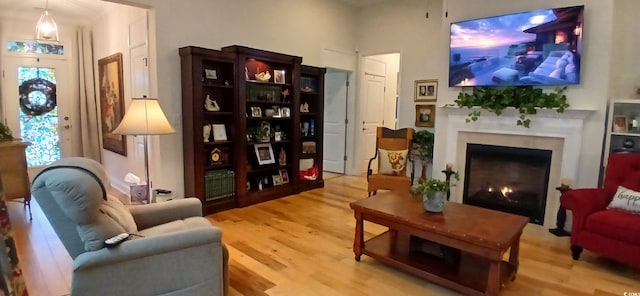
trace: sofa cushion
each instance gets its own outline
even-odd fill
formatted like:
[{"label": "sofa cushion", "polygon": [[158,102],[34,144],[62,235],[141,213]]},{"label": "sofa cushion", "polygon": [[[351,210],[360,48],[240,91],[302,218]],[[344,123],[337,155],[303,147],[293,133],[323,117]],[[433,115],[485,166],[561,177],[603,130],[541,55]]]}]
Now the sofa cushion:
[{"label": "sofa cushion", "polygon": [[640,245],[640,220],[640,216],[617,210],[604,210],[588,216],[586,222],[585,229],[598,235],[616,240],[625,242],[636,245]]},{"label": "sofa cushion", "polygon": [[85,246],[85,250],[90,251],[94,251],[103,248],[105,240],[123,232],[132,233],[137,233],[137,227],[132,215],[120,200],[114,197],[108,196],[108,200],[104,202],[99,206],[98,211],[93,217],[89,223],[82,223],[77,226],[78,233]]},{"label": "sofa cushion", "polygon": [[144,229],[137,233],[139,236],[144,237],[152,236],[174,232],[196,228],[207,227],[211,227],[211,223],[206,218],[202,217],[191,217],[181,220],[176,220],[168,223],[160,224],[160,225]]},{"label": "sofa cushion", "polygon": [[627,188],[623,186],[619,186],[613,198],[607,207],[607,209],[616,209],[627,212],[635,214],[640,214],[640,192],[635,191]]},{"label": "sofa cushion", "polygon": [[391,150],[379,149],[379,166],[378,170],[380,174],[393,175],[400,175],[405,168],[407,159],[408,149],[400,150]]}]

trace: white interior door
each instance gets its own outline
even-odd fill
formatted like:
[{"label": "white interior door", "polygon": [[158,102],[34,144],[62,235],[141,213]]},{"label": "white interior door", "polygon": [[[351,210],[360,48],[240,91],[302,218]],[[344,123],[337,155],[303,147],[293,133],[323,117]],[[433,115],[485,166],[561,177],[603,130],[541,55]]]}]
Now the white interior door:
[{"label": "white interior door", "polygon": [[339,173],[345,173],[346,141],[347,96],[348,92],[348,72],[338,70],[328,69],[325,75],[324,122],[323,166],[324,171]]},{"label": "white interior door", "polygon": [[62,157],[68,157],[72,155],[72,127],[70,115],[72,102],[72,83],[69,66],[67,60],[29,57],[5,57],[3,65],[3,81],[2,86],[4,120],[12,131],[14,137],[22,139],[32,144],[26,149],[29,176],[33,177],[44,166]]},{"label": "white interior door", "polygon": [[362,131],[359,143],[359,152],[362,172],[366,171],[367,165],[369,160],[375,153],[375,149],[376,131],[378,126],[383,126],[383,113],[385,86],[385,77],[371,74],[365,73],[361,96],[359,102],[359,110],[362,121]]}]

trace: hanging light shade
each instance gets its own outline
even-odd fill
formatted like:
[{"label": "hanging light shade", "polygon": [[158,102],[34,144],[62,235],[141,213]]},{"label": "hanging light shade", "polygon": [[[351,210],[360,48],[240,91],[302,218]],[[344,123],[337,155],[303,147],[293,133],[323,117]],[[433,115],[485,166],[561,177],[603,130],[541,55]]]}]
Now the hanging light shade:
[{"label": "hanging light shade", "polygon": [[48,10],[48,0],[47,1],[45,10],[40,17],[38,22],[36,26],[36,40],[46,41],[51,42],[59,42],[59,34],[57,25],[53,17]]}]

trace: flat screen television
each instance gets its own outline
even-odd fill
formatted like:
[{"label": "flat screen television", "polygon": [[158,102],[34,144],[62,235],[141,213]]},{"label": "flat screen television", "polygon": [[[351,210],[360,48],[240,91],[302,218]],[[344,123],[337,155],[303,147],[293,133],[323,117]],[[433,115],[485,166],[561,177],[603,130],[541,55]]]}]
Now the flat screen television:
[{"label": "flat screen television", "polygon": [[584,6],[574,6],[517,13],[451,23],[450,36],[449,86],[492,86],[515,85],[563,85],[580,84],[580,65],[583,41],[583,18]]}]

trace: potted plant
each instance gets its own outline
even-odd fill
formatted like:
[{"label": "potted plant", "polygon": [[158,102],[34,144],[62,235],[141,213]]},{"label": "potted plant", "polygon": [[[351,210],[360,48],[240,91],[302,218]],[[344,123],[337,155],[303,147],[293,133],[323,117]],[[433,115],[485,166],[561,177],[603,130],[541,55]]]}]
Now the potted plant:
[{"label": "potted plant", "polygon": [[[444,204],[447,199],[447,194],[451,187],[455,186],[455,182],[452,183],[448,181],[435,179],[430,179],[426,180],[420,180],[419,183],[411,188],[411,193],[418,197],[422,197],[423,204],[426,210],[430,212],[442,212]],[[458,178],[458,174],[454,172],[453,177],[457,182]]]},{"label": "potted plant", "polygon": [[0,142],[4,142],[13,141],[14,139],[14,137],[13,137],[10,129],[5,124],[1,123],[0,124]]},{"label": "potted plant", "polygon": [[420,130],[414,133],[412,145],[413,152],[421,161],[422,167],[420,180],[426,180],[426,171],[427,165],[429,160],[433,158],[434,138],[434,134],[428,130]]}]

